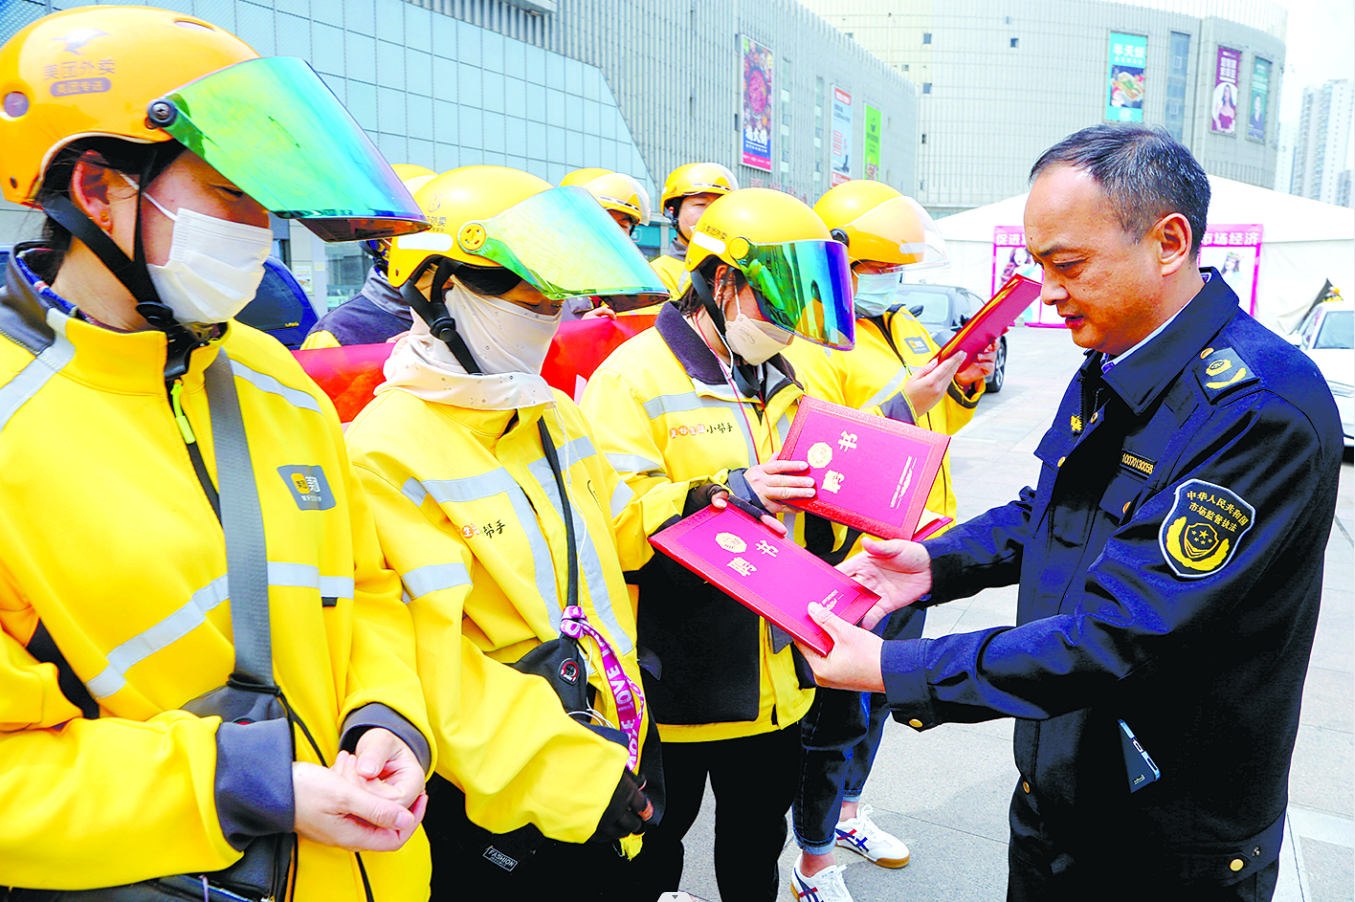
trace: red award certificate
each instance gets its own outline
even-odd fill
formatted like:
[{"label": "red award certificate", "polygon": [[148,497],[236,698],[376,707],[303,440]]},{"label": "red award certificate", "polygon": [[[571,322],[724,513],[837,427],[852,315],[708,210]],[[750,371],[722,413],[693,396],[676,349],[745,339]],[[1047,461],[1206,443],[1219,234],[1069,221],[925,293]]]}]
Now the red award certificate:
[{"label": "red award certificate", "polygon": [[[778,459],[808,461],[817,496],[809,500],[790,499],[784,503],[882,538],[922,539],[918,526],[924,512],[925,503],[942,464],[949,436],[819,399],[803,397]],[[932,514],[921,532],[929,534],[950,521]]]},{"label": "red award certificate", "polygon": [[934,356],[942,362],[961,350],[968,355],[967,360],[971,362],[978,353],[991,344],[1011,325],[1024,310],[1039,299],[1041,288],[1040,283],[1019,275],[1013,275],[997,292]]},{"label": "red award certificate", "polygon": [[823,655],[832,649],[832,638],[808,617],[807,604],[816,601],[850,623],[856,623],[880,597],[785,537],[777,535],[756,519],[731,505],[721,510],[709,507],[652,536],[650,542],[660,551]]}]

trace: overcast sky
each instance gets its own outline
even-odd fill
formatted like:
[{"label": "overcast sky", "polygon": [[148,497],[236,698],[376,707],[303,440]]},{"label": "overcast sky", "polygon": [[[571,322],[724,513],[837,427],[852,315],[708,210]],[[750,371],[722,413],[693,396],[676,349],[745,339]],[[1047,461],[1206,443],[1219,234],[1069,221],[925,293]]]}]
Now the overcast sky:
[{"label": "overcast sky", "polygon": [[1355,54],[1352,47],[1352,36],[1355,32],[1355,0],[1282,0],[1288,9],[1286,65],[1282,84],[1281,120],[1295,123],[1299,117],[1302,89],[1306,86],[1318,84],[1330,79],[1355,78]]}]

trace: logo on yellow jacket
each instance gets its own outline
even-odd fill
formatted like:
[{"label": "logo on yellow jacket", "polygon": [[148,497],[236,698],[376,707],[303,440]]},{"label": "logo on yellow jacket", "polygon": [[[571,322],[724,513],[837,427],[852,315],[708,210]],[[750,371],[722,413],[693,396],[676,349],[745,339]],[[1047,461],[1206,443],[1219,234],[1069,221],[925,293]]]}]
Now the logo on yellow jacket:
[{"label": "logo on yellow jacket", "polygon": [[327,510],[336,506],[336,500],[321,466],[310,466],[294,465],[279,467],[278,471],[300,510]]},{"label": "logo on yellow jacket", "polygon": [[1173,507],[1163,521],[1159,535],[1159,542],[1166,561],[1176,575],[1183,578],[1201,578],[1222,569],[1233,557],[1241,540],[1253,525],[1255,509],[1232,491],[1196,478],[1177,487]]}]

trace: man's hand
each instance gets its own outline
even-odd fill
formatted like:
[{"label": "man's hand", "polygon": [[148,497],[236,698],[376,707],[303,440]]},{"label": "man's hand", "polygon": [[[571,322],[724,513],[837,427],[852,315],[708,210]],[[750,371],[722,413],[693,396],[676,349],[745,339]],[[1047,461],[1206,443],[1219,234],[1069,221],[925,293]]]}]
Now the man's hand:
[{"label": "man's hand", "polygon": [[607,304],[603,304],[584,313],[581,319],[587,320],[596,319],[606,319],[614,321],[617,319],[617,314]]},{"label": "man's hand", "polygon": [[966,360],[966,355],[960,351],[941,363],[934,359],[928,361],[923,367],[912,374],[904,387],[904,393],[916,416],[920,416],[934,407],[944,396],[950,384]]},{"label": "man's hand", "polygon": [[[353,773],[362,788],[409,808],[424,791],[426,781],[422,767],[412,750],[391,731],[381,728],[371,728],[362,734],[355,748]],[[346,752],[340,752],[340,757],[348,756]]]},{"label": "man's hand", "polygon": [[929,553],[923,545],[905,540],[877,540],[868,538],[863,540],[864,551],[845,560],[836,567],[882,597],[863,617],[862,624],[867,630],[872,629],[891,612],[912,603],[930,591],[932,583]]},{"label": "man's hand", "polygon": [[995,344],[991,344],[975,357],[974,361],[955,374],[955,381],[967,391],[972,389],[978,382],[983,381],[992,376],[995,370],[997,350]]},{"label": "man's hand", "polygon": [[814,482],[811,477],[789,475],[810,469],[805,461],[790,461],[774,459],[748,468],[744,472],[744,478],[768,511],[778,514],[787,512],[791,509],[777,502],[793,498],[809,499],[815,496]]},{"label": "man's hand", "polygon": [[427,795],[420,794],[409,808],[359,787],[356,772],[356,757],[347,756],[329,769],[311,763],[293,762],[292,771],[295,806],[295,833],[316,842],[353,851],[394,851],[404,845],[422,819],[427,806]]},{"label": "man's hand", "polygon": [[880,692],[884,691],[880,659],[883,640],[867,630],[851,625],[817,603],[810,603],[808,607],[809,616],[828,633],[834,645],[826,656],[817,654],[814,650],[796,642],[812,669],[818,686],[839,689]]},{"label": "man's hand", "polygon": [[593,841],[609,842],[641,831],[654,814],[653,804],[644,792],[645,781],[624,768],[620,780],[594,834],[589,838]]}]

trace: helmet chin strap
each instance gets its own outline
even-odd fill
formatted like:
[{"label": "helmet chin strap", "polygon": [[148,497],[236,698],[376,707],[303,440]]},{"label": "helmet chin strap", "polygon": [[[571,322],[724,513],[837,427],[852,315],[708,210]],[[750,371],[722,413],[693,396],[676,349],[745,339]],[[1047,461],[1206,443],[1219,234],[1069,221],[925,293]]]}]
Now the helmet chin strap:
[{"label": "helmet chin strap", "polygon": [[466,343],[456,330],[455,320],[450,314],[443,297],[446,284],[460,264],[442,256],[438,260],[428,298],[419,291],[416,284],[432,263],[432,259],[425,260],[400,288],[401,296],[429,327],[431,334],[443,341],[468,374],[483,374],[483,370],[475,359]]},{"label": "helmet chin strap", "polygon": [[691,284],[701,301],[717,332],[718,337],[730,355],[732,364],[731,369],[736,387],[747,396],[763,399],[762,381],[758,367],[748,363],[730,347],[726,335],[726,321],[722,310],[715,300],[709,284],[700,272],[695,272],[691,280]]},{"label": "helmet chin strap", "polygon": [[136,311],[154,328],[165,333],[168,341],[165,374],[167,382],[178,378],[186,372],[191,351],[206,344],[209,338],[202,332],[179,323],[168,306],[160,299],[147,269],[142,230],[142,196],[149,181],[163,170],[161,144],[151,150],[142,168],[137,186],[133,258],[129,259],[113,240],[67,197],[58,195],[45,200],[42,205],[43,211],[88,247],[103,264],[125,287],[136,303]]}]

